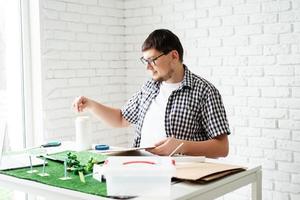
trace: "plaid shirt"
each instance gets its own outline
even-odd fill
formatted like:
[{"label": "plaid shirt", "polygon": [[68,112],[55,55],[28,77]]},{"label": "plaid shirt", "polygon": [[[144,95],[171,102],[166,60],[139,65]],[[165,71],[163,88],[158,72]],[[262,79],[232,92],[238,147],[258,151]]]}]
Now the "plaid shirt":
[{"label": "plaid shirt", "polygon": [[[178,139],[194,141],[201,141],[211,139],[219,135],[226,134],[230,134],[229,127],[221,97],[218,91],[211,83],[189,71],[185,65],[185,72],[184,78],[178,89],[172,92],[168,99],[165,115],[165,130],[167,137],[173,136]],[[121,110],[123,116],[126,120],[135,125],[136,133],[133,146],[139,147],[141,138],[141,130],[146,113],[153,99],[159,94],[160,82],[152,80],[148,80],[142,87],[141,90],[131,97]]]}]

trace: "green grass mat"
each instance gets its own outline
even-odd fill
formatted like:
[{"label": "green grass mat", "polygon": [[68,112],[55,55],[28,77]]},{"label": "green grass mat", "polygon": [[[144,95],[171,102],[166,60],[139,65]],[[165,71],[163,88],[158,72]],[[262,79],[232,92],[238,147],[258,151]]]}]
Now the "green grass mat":
[{"label": "green grass mat", "polygon": [[[103,196],[107,196],[106,189],[106,184],[98,181],[92,178],[92,176],[87,176],[85,179],[85,183],[81,182],[78,175],[74,175],[72,172],[68,172],[68,176],[69,176],[73,179],[65,181],[58,179],[64,176],[64,167],[61,162],[57,162],[48,159],[48,163],[45,169],[46,174],[47,173],[51,175],[47,177],[42,177],[37,174],[42,172],[42,166],[32,167],[40,172],[32,174],[26,172],[31,169],[29,167],[18,169],[0,171],[0,173],[7,175],[13,176],[18,178],[30,180],[38,182],[57,187],[69,189],[86,193],[96,195]],[[105,160],[106,156],[101,155],[89,152],[75,152],[78,156],[78,160],[83,163],[87,162],[90,157],[91,156],[99,162]],[[57,154],[51,155],[55,157],[56,159],[60,159],[64,160],[68,151],[62,152]]]}]

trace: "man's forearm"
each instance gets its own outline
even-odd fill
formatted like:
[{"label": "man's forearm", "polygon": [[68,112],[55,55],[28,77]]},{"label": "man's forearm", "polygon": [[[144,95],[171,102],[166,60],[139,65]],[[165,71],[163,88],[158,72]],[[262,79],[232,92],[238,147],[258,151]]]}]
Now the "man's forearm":
[{"label": "man's forearm", "polygon": [[213,158],[218,157],[224,157],[228,155],[228,148],[229,150],[227,135],[225,134],[209,140],[203,141],[184,141],[184,144],[181,152],[187,155],[202,155],[204,156]]},{"label": "man's forearm", "polygon": [[89,103],[88,107],[87,107],[90,112],[96,116],[96,117],[101,119],[101,120],[114,127],[125,127],[129,126],[129,124],[123,117],[120,109],[107,106],[106,106],[95,101],[91,100]]}]

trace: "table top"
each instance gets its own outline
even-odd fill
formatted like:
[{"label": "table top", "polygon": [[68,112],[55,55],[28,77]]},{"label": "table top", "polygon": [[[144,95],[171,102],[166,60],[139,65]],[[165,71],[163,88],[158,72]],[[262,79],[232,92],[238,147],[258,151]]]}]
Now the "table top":
[{"label": "table top", "polygon": [[[225,194],[226,192],[233,191],[235,187],[229,188],[223,188],[227,185],[234,183],[236,188],[238,188],[253,182],[257,180],[256,174],[261,171],[261,166],[248,166],[247,170],[231,175],[222,178],[208,183],[202,184],[191,182],[185,181],[172,183],[171,188],[171,195],[167,197],[155,197],[155,199],[173,200],[176,199],[181,200],[197,198],[204,196],[200,199],[213,199],[209,198],[215,191],[220,190],[219,194]],[[93,195],[71,190],[47,185],[42,183],[32,181],[18,178],[2,174],[0,174],[0,186],[35,194],[38,195],[47,197],[51,199],[58,198],[56,199],[63,200],[85,199],[94,200],[99,200],[112,199],[109,198]],[[53,148],[52,152],[65,150],[73,147],[73,143],[67,143],[64,147],[58,148]],[[206,161],[213,162],[218,162],[223,163],[227,160],[206,159]],[[133,199],[142,200],[153,199],[153,197],[137,197]]]},{"label": "table top", "polygon": [[[0,185],[2,186],[35,194],[48,197],[61,199],[86,199],[95,200],[112,199],[88,194],[67,189],[51,186],[36,182],[23,179],[16,178],[11,176],[0,174]],[[250,178],[246,177],[253,175],[257,172],[261,170],[261,167],[257,167],[249,168],[245,171],[234,174],[212,182],[211,183],[201,184],[190,182],[185,181],[181,182],[173,183],[171,187],[171,196],[160,198],[163,199],[180,199],[182,200],[205,193],[214,189],[222,186],[234,181],[242,181],[244,177],[244,179],[249,179],[249,182],[251,182]],[[138,197],[134,199],[140,200],[153,199],[153,198],[142,197]],[[159,197],[155,198],[156,199],[160,199]]]}]

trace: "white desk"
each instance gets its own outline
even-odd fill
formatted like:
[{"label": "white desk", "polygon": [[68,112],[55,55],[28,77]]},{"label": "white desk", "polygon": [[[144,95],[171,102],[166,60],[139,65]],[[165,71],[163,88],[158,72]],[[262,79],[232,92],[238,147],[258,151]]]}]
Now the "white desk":
[{"label": "white desk", "polygon": [[[207,184],[198,184],[187,182],[183,182],[177,183],[172,185],[171,190],[171,196],[168,198],[160,198],[165,200],[170,199],[191,200],[195,199],[208,200],[214,199],[244,186],[252,183],[252,200],[262,200],[262,176],[261,167],[253,167],[245,171],[232,175],[226,177],[217,181]],[[0,174],[0,187],[6,187],[11,189],[18,190],[45,197],[49,199],[68,200],[103,200],[108,198],[101,197],[61,188],[50,186],[44,184]],[[156,197],[152,198],[137,197],[133,200],[160,199]]]}]

